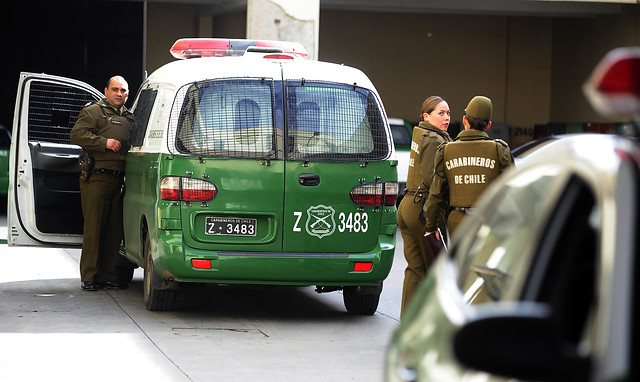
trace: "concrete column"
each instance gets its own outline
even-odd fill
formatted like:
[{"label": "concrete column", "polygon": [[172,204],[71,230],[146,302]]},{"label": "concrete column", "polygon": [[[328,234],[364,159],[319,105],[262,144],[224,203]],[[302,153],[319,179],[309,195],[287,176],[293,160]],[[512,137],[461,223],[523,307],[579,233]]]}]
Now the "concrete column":
[{"label": "concrete column", "polygon": [[317,60],[318,56],[319,24],[319,0],[248,0],[247,9],[247,39],[281,40],[299,42],[305,47],[309,54],[310,59]]},{"label": "concrete column", "polygon": [[213,15],[204,15],[200,14],[198,18],[198,26],[197,24],[198,32],[198,37],[203,38],[208,38],[213,37]]}]

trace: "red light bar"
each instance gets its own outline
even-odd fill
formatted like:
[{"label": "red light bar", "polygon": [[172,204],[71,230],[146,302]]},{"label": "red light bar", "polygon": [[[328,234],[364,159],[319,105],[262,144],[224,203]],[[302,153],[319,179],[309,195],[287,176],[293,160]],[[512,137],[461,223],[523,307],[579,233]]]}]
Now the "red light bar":
[{"label": "red light bar", "polygon": [[306,50],[300,43],[284,41],[256,40],[234,39],[204,38],[191,38],[187,39],[180,39],[175,42],[169,51],[175,58],[182,59],[202,57],[243,56],[249,47],[252,52],[278,53],[283,53],[302,58],[307,58],[308,54]]},{"label": "red light bar", "polygon": [[583,89],[588,99],[596,110],[604,115],[615,118],[636,119],[640,114],[640,47],[632,48],[618,48],[609,52],[596,67]]}]

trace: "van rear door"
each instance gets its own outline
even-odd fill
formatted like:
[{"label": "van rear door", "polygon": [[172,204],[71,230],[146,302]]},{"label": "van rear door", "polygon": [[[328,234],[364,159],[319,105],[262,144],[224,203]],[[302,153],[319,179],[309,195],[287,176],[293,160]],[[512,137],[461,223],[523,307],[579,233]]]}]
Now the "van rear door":
[{"label": "van rear door", "polygon": [[260,78],[229,78],[201,81],[186,85],[178,90],[173,112],[176,118],[175,148],[170,149],[177,154],[171,161],[165,161],[161,170],[163,176],[176,177],[188,173],[199,182],[213,183],[216,188],[215,197],[210,201],[203,203],[190,201],[181,203],[183,241],[188,247],[200,250],[213,250],[224,253],[267,252],[277,253],[282,251],[282,238],[281,233],[284,187],[284,180],[281,144],[282,136],[282,93],[279,79],[280,71],[278,66],[263,64]]},{"label": "van rear door", "polygon": [[83,107],[88,103],[102,99],[102,94],[88,84],[71,79],[49,75],[22,72],[19,77],[10,153],[10,169],[8,207],[8,244],[14,246],[60,246],[73,247],[81,245],[83,222],[80,200],[78,158],[81,147],[70,144],[69,133]]},{"label": "van rear door", "polygon": [[306,252],[329,253],[336,255],[372,251],[377,244],[383,210],[379,204],[357,205],[352,198],[352,191],[360,194],[376,188],[384,189],[386,180],[395,190],[397,173],[387,160],[391,154],[392,148],[381,105],[372,91],[358,86],[326,81],[304,81],[288,80],[286,84],[287,114],[285,151],[287,156],[285,176],[284,251],[297,253]]}]

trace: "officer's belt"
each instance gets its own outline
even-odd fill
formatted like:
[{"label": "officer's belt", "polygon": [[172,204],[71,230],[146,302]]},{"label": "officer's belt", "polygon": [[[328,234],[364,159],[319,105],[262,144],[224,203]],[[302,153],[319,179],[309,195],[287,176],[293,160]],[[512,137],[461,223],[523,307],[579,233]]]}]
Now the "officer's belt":
[{"label": "officer's belt", "polygon": [[464,213],[469,214],[473,213],[476,209],[476,207],[451,207],[451,210],[459,211]]},{"label": "officer's belt", "polygon": [[415,190],[409,190],[405,189],[404,194],[407,195],[413,195],[413,202],[416,204],[422,202],[424,196],[428,194],[428,189],[426,190],[419,190],[421,189]]},{"label": "officer's belt", "polygon": [[122,170],[117,170],[102,168],[94,168],[92,172],[96,174],[105,174],[115,176],[120,176],[124,175],[124,171]]}]

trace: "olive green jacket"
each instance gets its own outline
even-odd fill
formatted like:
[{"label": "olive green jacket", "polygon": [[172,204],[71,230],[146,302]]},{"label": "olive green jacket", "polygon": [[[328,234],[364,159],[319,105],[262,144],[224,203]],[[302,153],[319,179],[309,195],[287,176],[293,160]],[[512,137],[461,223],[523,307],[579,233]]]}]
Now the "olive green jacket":
[{"label": "olive green jacket", "polygon": [[[482,142],[495,141],[497,164],[500,173],[515,163],[507,143],[498,139],[494,140],[490,138],[486,132],[472,129],[460,131],[454,142],[440,145],[437,150],[434,161],[435,165],[431,189],[427,200],[424,206],[425,228],[425,232],[434,232],[437,228],[438,216],[443,214],[447,215],[449,211],[445,211],[449,197],[449,190],[447,176],[447,170],[444,159],[444,149],[445,145],[455,145],[459,142],[467,142],[478,141]],[[473,146],[467,144],[466,146],[470,156],[473,156]]]},{"label": "olive green jacket", "polygon": [[[117,110],[108,105],[104,98],[97,102],[89,104],[82,109],[75,124],[70,133],[70,137],[71,143],[80,146],[95,158],[95,168],[104,168],[116,170],[124,170],[126,156],[129,149],[128,138],[133,122],[133,114],[123,106],[121,110]],[[107,139],[118,139],[121,143],[121,149],[117,153],[106,148]]]},{"label": "olive green jacket", "polygon": [[414,132],[411,145],[410,160],[407,178],[407,191],[412,192],[420,188],[420,192],[427,194],[431,186],[434,168],[434,158],[438,146],[444,142],[448,142],[452,141],[447,132],[442,131],[425,121],[421,121],[417,127],[414,127]]}]

